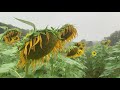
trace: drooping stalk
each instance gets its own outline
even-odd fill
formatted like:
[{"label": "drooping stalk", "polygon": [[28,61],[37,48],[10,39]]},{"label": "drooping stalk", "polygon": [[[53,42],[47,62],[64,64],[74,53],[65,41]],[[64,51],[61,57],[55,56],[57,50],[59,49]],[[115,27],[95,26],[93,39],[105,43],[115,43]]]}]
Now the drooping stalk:
[{"label": "drooping stalk", "polygon": [[20,19],[16,18],[15,19],[17,20],[24,23],[29,25],[33,27],[33,28],[35,32],[36,28],[34,24],[32,22]]},{"label": "drooping stalk", "polygon": [[65,79],[67,76],[67,67],[65,67]]},{"label": "drooping stalk", "polygon": [[52,59],[51,61],[51,76],[53,76],[53,75],[54,69],[53,71],[54,67],[53,68],[54,63]]},{"label": "drooping stalk", "polygon": [[30,65],[28,61],[25,67],[25,77],[29,76],[28,75],[29,69],[29,65]]},{"label": "drooping stalk", "polygon": [[23,78],[22,77],[16,70],[12,69],[11,70],[15,72],[19,78]]},{"label": "drooping stalk", "polygon": [[0,26],[0,28],[1,28],[7,31],[8,30],[9,30],[7,26]]}]

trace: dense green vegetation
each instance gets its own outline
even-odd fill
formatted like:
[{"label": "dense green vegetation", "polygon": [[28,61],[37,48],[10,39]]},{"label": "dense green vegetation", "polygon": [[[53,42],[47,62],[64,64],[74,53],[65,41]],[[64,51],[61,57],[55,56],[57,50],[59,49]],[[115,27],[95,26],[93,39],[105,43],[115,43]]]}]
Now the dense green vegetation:
[{"label": "dense green vegetation", "polygon": [[[2,41],[0,41],[0,77],[3,78],[43,78],[119,78],[120,76],[120,41],[117,39],[112,37],[119,33],[117,32],[116,32],[112,34],[111,35],[109,38],[111,40],[112,46],[107,46],[100,44],[102,43],[93,44],[92,41],[87,42],[90,44],[86,47],[84,54],[77,58],[74,58],[74,59],[66,57],[66,51],[71,47],[73,47],[74,42],[72,42],[73,44],[67,46],[66,49],[61,52],[59,52],[54,56],[50,56],[50,60],[49,62],[42,65],[37,66],[34,71],[30,69],[27,76],[25,76],[24,68],[22,69],[20,69],[16,66],[20,58],[18,51],[18,47],[16,46],[20,43],[17,43],[13,45],[9,45],[5,43]],[[94,55],[93,57],[92,53],[94,50],[96,53],[95,57]],[[1,36],[3,32],[2,30],[4,29],[0,29],[0,31],[1,35],[0,33]],[[0,24],[2,26],[7,26],[4,24]],[[26,34],[24,31],[23,32]],[[120,36],[119,34],[118,37]],[[11,28],[13,28],[12,26]]]},{"label": "dense green vegetation", "polygon": [[[88,48],[85,53],[86,55],[85,57],[84,55],[80,57],[75,59],[76,60],[72,59],[66,57],[60,53],[57,54],[57,58],[55,57],[51,57],[50,61],[48,64],[38,67],[34,73],[30,72],[30,77],[39,78],[76,78],[119,78],[120,76],[120,55],[119,57],[120,51],[120,42],[118,42],[115,46],[111,47],[104,47],[101,45],[96,45],[93,47]],[[20,78],[24,77],[24,70],[20,70],[16,68],[16,65],[19,59],[19,55],[17,53],[17,48],[16,46],[12,47],[2,43],[0,43],[0,77],[3,78]],[[97,53],[98,54],[94,57],[90,57],[91,53],[94,49]]]}]

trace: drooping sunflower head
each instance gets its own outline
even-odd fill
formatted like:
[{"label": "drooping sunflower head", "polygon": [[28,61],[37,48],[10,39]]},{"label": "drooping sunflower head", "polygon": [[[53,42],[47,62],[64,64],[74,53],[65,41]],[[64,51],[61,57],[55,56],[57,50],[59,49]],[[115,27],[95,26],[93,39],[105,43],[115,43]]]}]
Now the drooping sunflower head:
[{"label": "drooping sunflower head", "polygon": [[55,30],[52,28],[52,30],[47,29],[47,28],[43,30],[38,31],[33,23],[25,20],[15,18],[17,19],[17,20],[27,24],[33,27],[33,32],[30,33],[26,35],[26,36],[23,40],[23,44],[21,46],[19,50],[20,50],[20,60],[18,64],[19,67],[23,67],[26,66],[27,61],[28,62],[30,62],[30,66],[31,64],[34,68],[36,65],[36,63],[43,62],[43,64],[46,59],[48,61],[50,56],[50,53],[52,53],[51,55],[53,55],[57,52],[63,47],[63,43],[66,41],[70,41],[71,40],[76,36],[77,32],[77,30],[72,26],[74,25],[71,25],[67,24],[62,27],[62,28]]},{"label": "drooping sunflower head", "polygon": [[84,51],[80,49],[77,47],[72,49],[67,53],[67,57],[71,58],[75,58],[79,57],[84,54]]},{"label": "drooping sunflower head", "polygon": [[85,42],[79,42],[75,43],[75,46],[79,47],[83,47],[83,49],[86,45]]},{"label": "drooping sunflower head", "polygon": [[82,46],[82,43],[81,42],[77,42],[76,44],[75,42],[75,46],[80,47]]},{"label": "drooping sunflower head", "polygon": [[6,42],[4,43],[11,44],[12,44],[20,40],[21,32],[20,33],[19,29],[15,28],[11,29],[10,29],[5,32],[4,33],[2,37],[2,40]]},{"label": "drooping sunflower head", "polygon": [[47,30],[46,29],[39,31],[35,31],[26,35],[24,39],[24,42],[20,49],[20,60],[18,64],[18,66],[23,67],[24,67],[26,63],[30,61],[32,66],[36,67],[34,66],[37,66],[33,64],[35,63],[40,63],[40,62],[44,63],[45,61],[49,61],[51,51],[53,53],[54,53],[58,52],[60,48],[61,50],[62,46],[60,41],[59,43],[60,40],[57,37],[55,31]]},{"label": "drooping sunflower head", "polygon": [[82,47],[85,47],[86,45],[86,43],[84,42],[80,42],[82,43]]},{"label": "drooping sunflower head", "polygon": [[72,39],[76,37],[77,33],[77,32],[76,28],[72,25],[68,24],[66,24],[61,28],[60,28],[59,32],[59,36],[63,42],[67,41],[68,42],[72,40]]},{"label": "drooping sunflower head", "polygon": [[92,55],[93,57],[96,56],[97,52],[96,54],[96,51],[92,51]]},{"label": "drooping sunflower head", "polygon": [[109,46],[111,42],[111,40],[107,40],[108,44]]},{"label": "drooping sunflower head", "polygon": [[84,47],[79,47],[80,50],[84,51]]},{"label": "drooping sunflower head", "polygon": [[111,42],[111,40],[104,40],[100,42],[102,43],[100,44],[107,46],[109,46]]}]

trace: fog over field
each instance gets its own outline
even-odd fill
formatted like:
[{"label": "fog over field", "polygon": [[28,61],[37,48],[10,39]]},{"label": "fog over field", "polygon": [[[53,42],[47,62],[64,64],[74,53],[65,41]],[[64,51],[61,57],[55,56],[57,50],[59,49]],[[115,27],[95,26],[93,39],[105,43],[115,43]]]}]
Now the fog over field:
[{"label": "fog over field", "polygon": [[101,40],[105,37],[109,36],[112,33],[117,30],[120,30],[120,12],[0,12],[0,22],[2,22],[7,24],[11,24],[18,27],[25,29],[32,29],[32,27],[18,21],[14,19],[14,17],[30,21],[34,23],[38,29],[40,29],[44,28],[48,25],[50,27],[52,26],[58,28],[56,27],[60,27],[65,24],[68,23],[75,25],[78,31],[78,37],[75,38],[74,41],[80,41],[81,39],[85,39],[91,41]]}]

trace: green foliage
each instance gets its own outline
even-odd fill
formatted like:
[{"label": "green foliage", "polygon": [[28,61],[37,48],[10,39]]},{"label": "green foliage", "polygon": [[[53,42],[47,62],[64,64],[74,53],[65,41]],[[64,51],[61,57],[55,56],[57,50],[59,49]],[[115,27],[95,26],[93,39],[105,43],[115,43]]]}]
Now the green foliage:
[{"label": "green foliage", "polygon": [[112,33],[109,37],[105,37],[105,39],[108,39],[112,41],[111,44],[112,46],[116,44],[118,41],[119,43],[120,37],[120,31],[116,31]]},{"label": "green foliage", "polygon": [[120,53],[120,42],[119,42],[113,47],[111,47],[111,51],[109,52],[107,53],[109,53],[109,57],[105,59],[107,62],[104,73],[100,76],[102,77],[115,78],[119,77],[120,75],[119,71],[120,73],[120,55],[119,57]]},{"label": "green foliage", "polygon": [[15,19],[17,20],[24,23],[29,25],[33,27],[35,31],[36,28],[35,25],[31,22],[24,20],[16,18]]},{"label": "green foliage", "polygon": [[[85,50],[85,54],[78,58],[74,59],[72,59],[68,58],[61,53],[58,53],[56,57],[51,57],[50,61],[47,64],[43,65],[37,67],[35,72],[34,73],[31,69],[27,78],[119,78],[120,76],[120,56],[120,42],[119,42],[114,46],[108,46],[110,47],[103,46],[99,44],[96,45],[88,48]],[[16,45],[14,46],[9,46],[6,44],[2,42],[0,42],[0,77],[3,78],[26,78],[25,75],[24,69],[17,69],[16,66],[19,59],[18,51]],[[94,57],[92,57],[91,53],[92,51],[96,51],[97,53],[98,54]],[[72,47],[73,46],[69,47],[72,48]]]},{"label": "green foliage", "polygon": [[5,73],[9,71],[9,70],[15,66],[15,63],[7,63],[9,64],[5,64],[1,65],[0,69],[0,73]]},{"label": "green foliage", "polygon": [[[87,42],[87,43],[89,47],[86,47],[84,55],[74,59],[69,59],[71,58],[66,57],[66,53],[72,48],[73,48],[74,43],[70,43],[66,45],[65,50],[63,50],[62,52],[56,53],[58,54],[54,57],[50,57],[50,61],[48,63],[36,67],[35,71],[29,70],[28,75],[25,75],[24,69],[18,69],[16,66],[18,62],[19,58],[18,46],[19,46],[23,45],[19,42],[15,44],[12,46],[10,46],[1,41],[0,42],[0,78],[120,78],[120,43],[119,39],[120,37],[119,32],[116,32],[112,34],[107,38],[105,39],[109,39],[112,41],[111,45],[113,46],[104,46],[98,43],[99,44],[94,45],[92,41]],[[32,26],[34,29],[34,30],[36,29],[34,24],[25,20],[17,19],[18,20],[22,22]],[[53,27],[52,28],[51,32],[55,34],[57,37],[56,31]],[[3,29],[7,29],[6,27],[3,27],[3,24],[0,24],[0,30]],[[95,51],[97,52],[96,56],[92,56],[92,52]],[[0,34],[0,38],[1,40],[1,36],[4,34]],[[51,30],[47,29],[47,28],[46,26],[46,30],[49,31]],[[36,32],[35,31],[35,36],[38,32],[40,31]],[[30,34],[33,34],[32,30]],[[85,40],[81,40],[85,42],[87,41]],[[9,29],[10,27],[7,28]],[[23,38],[24,39],[27,37]],[[24,43],[26,42],[21,42]]]}]

